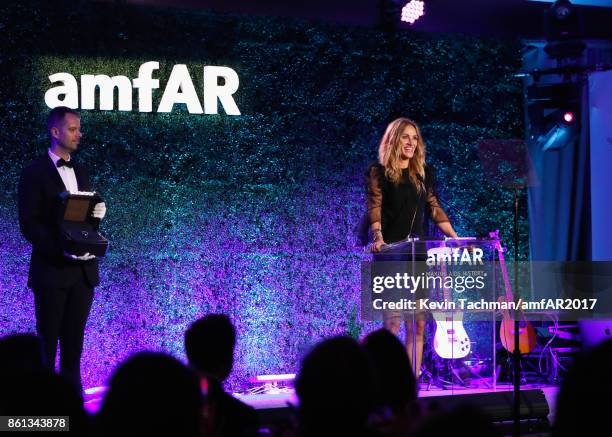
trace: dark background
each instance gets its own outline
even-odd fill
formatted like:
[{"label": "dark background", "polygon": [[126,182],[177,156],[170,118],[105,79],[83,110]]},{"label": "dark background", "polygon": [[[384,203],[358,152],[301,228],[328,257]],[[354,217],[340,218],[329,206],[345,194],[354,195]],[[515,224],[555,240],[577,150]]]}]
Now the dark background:
[{"label": "dark background", "polygon": [[[427,32],[459,33],[469,35],[539,39],[544,37],[544,13],[553,4],[554,0],[541,1],[519,0],[425,0],[425,15],[412,24],[404,23],[396,23],[400,29],[410,29]],[[397,12],[410,0],[312,0],[308,1],[288,0],[261,0],[255,1],[229,0],[92,0],[133,5],[158,5],[225,12],[308,19],[329,23],[339,23],[369,27],[381,27],[381,10],[389,11],[388,16],[400,17]],[[575,0],[572,2],[581,15],[583,37],[589,39],[603,39],[612,38],[612,0]],[[391,10],[397,11],[391,15]]]}]

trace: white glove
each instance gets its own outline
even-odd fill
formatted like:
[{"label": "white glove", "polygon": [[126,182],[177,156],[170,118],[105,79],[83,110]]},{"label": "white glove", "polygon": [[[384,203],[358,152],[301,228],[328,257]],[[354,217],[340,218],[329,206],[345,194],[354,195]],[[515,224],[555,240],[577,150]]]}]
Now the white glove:
[{"label": "white glove", "polygon": [[93,210],[92,213],[92,217],[100,219],[103,219],[106,213],[106,207],[104,202],[100,202],[95,205]]},{"label": "white glove", "polygon": [[88,261],[93,259],[97,257],[96,256],[88,253],[83,254],[85,255],[78,256],[71,254],[65,252],[64,255],[69,258],[76,260],[83,261]]}]

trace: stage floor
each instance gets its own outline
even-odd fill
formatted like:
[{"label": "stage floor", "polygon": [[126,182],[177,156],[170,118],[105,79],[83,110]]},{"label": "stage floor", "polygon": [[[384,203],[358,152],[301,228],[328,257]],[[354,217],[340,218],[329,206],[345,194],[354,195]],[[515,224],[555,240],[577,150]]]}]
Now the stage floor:
[{"label": "stage floor", "polygon": [[[298,405],[298,400],[295,392],[291,389],[268,390],[264,393],[254,394],[244,394],[234,393],[235,397],[259,410],[264,409],[286,408],[290,405],[294,406]],[[495,389],[491,388],[467,388],[456,386],[446,389],[435,388],[431,387],[427,390],[427,384],[421,384],[419,392],[419,398],[455,395],[459,396],[464,395],[478,394],[496,392],[508,392],[512,391],[512,384],[498,383]],[[537,384],[526,384],[521,386],[522,391],[538,389],[542,390],[548,403],[550,410],[548,418],[551,423],[554,421],[554,417],[556,396],[559,390],[558,386]],[[90,413],[95,414],[99,409],[106,391],[106,387],[97,387],[86,390],[85,397],[85,409]]]}]

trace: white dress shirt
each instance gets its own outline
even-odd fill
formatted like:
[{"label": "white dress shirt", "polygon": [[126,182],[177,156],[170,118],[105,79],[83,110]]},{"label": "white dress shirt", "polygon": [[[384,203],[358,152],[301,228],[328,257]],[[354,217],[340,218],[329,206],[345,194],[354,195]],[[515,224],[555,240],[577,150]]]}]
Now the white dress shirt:
[{"label": "white dress shirt", "polygon": [[48,153],[62,180],[67,190],[71,192],[75,192],[79,191],[76,176],[73,168],[65,166],[57,167],[57,163],[61,158],[54,154],[49,148]]}]

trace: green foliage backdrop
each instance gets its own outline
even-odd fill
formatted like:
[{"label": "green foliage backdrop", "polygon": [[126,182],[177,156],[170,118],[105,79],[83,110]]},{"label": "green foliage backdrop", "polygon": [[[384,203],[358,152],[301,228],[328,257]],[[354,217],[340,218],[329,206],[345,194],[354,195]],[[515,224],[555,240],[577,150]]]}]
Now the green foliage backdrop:
[{"label": "green foliage backdrop", "polygon": [[[360,252],[353,245],[353,229],[364,209],[364,170],[376,157],[377,143],[387,123],[397,116],[408,116],[420,123],[428,149],[428,160],[437,170],[441,197],[454,207],[447,210],[461,235],[474,234],[478,229],[499,229],[510,247],[512,194],[485,179],[476,146],[484,138],[522,138],[521,84],[511,76],[521,64],[518,42],[404,32],[397,34],[376,30],[283,19],[167,9],[121,7],[103,2],[3,2],[0,8],[2,86],[0,90],[0,170],[1,288],[0,333],[34,330],[32,295],[25,285],[29,248],[19,233],[16,212],[16,186],[21,167],[46,149],[44,94],[52,73],[125,75],[134,79],[142,62],[159,61],[161,69],[154,74],[163,87],[154,94],[155,109],[173,64],[186,63],[201,96],[203,65],[226,65],[237,71],[241,85],[235,97],[242,116],[189,114],[181,104],[169,114],[93,110],[82,112],[83,142],[76,158],[91,170],[94,187],[103,194],[109,208],[102,230],[112,242],[110,253],[101,263],[102,283],[98,288],[87,330],[83,366],[86,387],[101,384],[124,357],[143,348],[164,350],[182,357],[182,333],[190,321],[213,310],[230,314],[240,334],[231,386],[254,374],[296,371],[301,354],[317,339],[347,331],[358,337],[376,325],[358,320]],[[527,255],[525,213],[521,218],[521,255]]]}]

